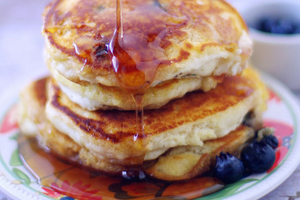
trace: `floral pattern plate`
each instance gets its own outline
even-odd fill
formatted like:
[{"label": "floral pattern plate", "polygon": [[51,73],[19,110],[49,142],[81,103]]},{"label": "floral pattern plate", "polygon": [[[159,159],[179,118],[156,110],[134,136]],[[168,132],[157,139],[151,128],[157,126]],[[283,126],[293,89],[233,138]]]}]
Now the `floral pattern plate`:
[{"label": "floral pattern plate", "polygon": [[[7,195],[14,199],[27,200],[42,200],[53,199],[60,200],[87,199],[91,200],[110,199],[197,199],[201,200],[212,199],[256,199],[265,195],[274,189],[290,176],[300,163],[300,134],[298,125],[300,124],[300,108],[297,100],[285,87],[269,76],[262,74],[262,77],[270,89],[270,98],[268,101],[268,109],[264,115],[264,124],[275,128],[275,134],[279,140],[279,147],[276,151],[276,160],[272,168],[265,173],[250,175],[235,183],[223,186],[212,178],[208,177],[200,177],[182,182],[169,183],[150,180],[145,182],[125,182],[118,178],[107,178],[104,176],[93,176],[89,174],[84,175],[79,169],[61,162],[59,169],[55,169],[55,174],[46,174],[45,169],[43,172],[43,164],[50,160],[41,160],[34,165],[37,171],[42,171],[43,178],[48,180],[49,184],[48,187],[41,186],[35,177],[28,171],[20,160],[19,155],[18,140],[19,131],[15,120],[17,93],[7,94],[1,97],[0,106],[0,189]],[[220,190],[212,194],[204,196],[214,190]]]}]

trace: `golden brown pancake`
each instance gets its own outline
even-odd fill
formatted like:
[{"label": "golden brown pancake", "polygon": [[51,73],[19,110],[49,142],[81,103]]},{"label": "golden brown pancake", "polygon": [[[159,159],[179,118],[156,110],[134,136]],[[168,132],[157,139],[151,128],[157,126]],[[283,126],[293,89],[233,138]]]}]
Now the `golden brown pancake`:
[{"label": "golden brown pancake", "polygon": [[223,137],[211,140],[205,141],[202,147],[192,146],[187,146],[175,147],[159,157],[153,165],[149,162],[150,166],[147,169],[147,161],[144,166],[146,173],[154,177],[159,179],[171,181],[178,180],[183,180],[191,178],[201,174],[207,171],[213,167],[215,163],[215,157],[221,153],[219,152],[227,152],[238,156],[240,150],[243,145],[248,141],[254,137],[254,131],[252,128],[244,126],[239,126],[237,129],[231,132],[227,135]]},{"label": "golden brown pancake", "polygon": [[[51,70],[52,76],[58,84],[60,88],[68,97],[72,101],[76,103],[86,110],[109,110],[113,109],[122,110],[135,110],[136,106],[135,102],[131,94],[118,87],[111,86],[107,86],[100,84],[93,84],[75,83],[69,80],[52,68]],[[144,110],[153,109],[158,109],[173,99],[179,98],[183,96],[188,92],[201,89],[203,91],[208,91],[213,88],[215,88],[218,83],[222,82],[224,76],[218,77],[189,78],[169,80],[157,85],[146,90],[143,97],[143,106]]]},{"label": "golden brown pancake", "polygon": [[[162,55],[159,59],[157,70],[151,86],[170,80],[191,77],[218,76],[223,74],[235,75],[241,72],[246,66],[247,61],[251,53],[251,42],[248,35],[246,25],[236,10],[223,0],[190,0],[186,1],[176,0],[132,0],[123,2],[123,19],[124,39],[135,52],[145,52],[149,42],[155,41],[159,44],[154,47]],[[108,52],[108,44],[111,39],[115,26],[116,5],[114,0],[56,0],[48,5],[44,13],[44,34],[46,41],[46,59],[61,74],[73,82],[80,83],[84,81],[92,83],[100,83],[107,86],[119,86],[111,61],[111,57]],[[129,70],[128,75],[135,73]]]},{"label": "golden brown pancake", "polygon": [[100,155],[109,158],[113,162],[130,164],[137,163],[141,157],[148,161],[156,158],[169,149],[178,146],[183,146],[188,145],[199,146],[203,146],[203,141],[222,137],[239,127],[244,117],[249,111],[253,111],[258,121],[261,121],[261,112],[262,94],[265,87],[257,88],[256,84],[261,82],[254,72],[253,72],[242,76],[226,77],[223,82],[214,89],[207,92],[193,92],[186,95],[182,98],[174,100],[159,109],[153,110],[148,110],[144,112],[144,134],[138,133],[135,111],[102,110],[94,111],[87,111],[71,101],[60,89],[53,80],[49,85],[48,94],[48,100],[46,108],[46,114],[51,123],[60,131],[67,135],[80,145],[84,146],[96,155]]},{"label": "golden brown pancake", "polygon": [[[101,110],[94,112],[85,110],[68,99],[50,78],[47,91],[48,96],[45,97],[45,81],[34,82],[22,93],[21,97],[19,121],[22,132],[27,135],[37,136],[43,144],[49,147],[56,153],[64,157],[78,158],[83,165],[110,173],[119,173],[123,170],[139,164],[142,158],[145,162],[146,172],[159,179],[172,180],[179,180],[194,176],[205,171],[213,161],[213,156],[221,150],[235,151],[238,145],[244,143],[250,136],[251,130],[244,127],[240,127],[244,117],[250,111],[255,114],[257,123],[261,124],[261,113],[265,107],[265,88],[253,70],[247,69],[242,76],[228,77],[214,89],[205,93],[200,91],[189,93],[184,97],[170,102],[158,110],[151,110],[145,111],[144,120],[145,133],[137,135],[135,113],[131,111],[119,111],[115,110],[105,111]],[[181,167],[170,170],[165,170],[170,164],[178,162]],[[236,138],[236,140],[221,139],[225,142],[218,143],[217,138]],[[42,104],[47,101],[46,107]],[[216,141],[211,143],[206,141]]]},{"label": "golden brown pancake", "polygon": [[[127,164],[111,162],[106,156],[96,155],[86,147],[79,144],[65,134],[59,131],[50,123],[45,114],[45,105],[47,97],[45,92],[47,79],[42,79],[29,85],[22,93],[19,108],[19,122],[22,133],[28,136],[37,137],[41,146],[50,148],[53,153],[67,160],[79,163],[83,166],[96,170],[112,174],[119,174],[124,170],[128,170],[131,166]],[[225,136],[217,139],[209,140],[204,142],[203,146],[181,146],[172,148],[155,160],[145,162],[142,168],[147,174],[153,177],[164,180],[181,180],[191,178],[200,174],[208,170],[213,165],[215,157],[219,152],[224,151],[232,153],[236,153],[240,146],[253,136],[253,129],[249,127],[240,126],[235,130]]]}]

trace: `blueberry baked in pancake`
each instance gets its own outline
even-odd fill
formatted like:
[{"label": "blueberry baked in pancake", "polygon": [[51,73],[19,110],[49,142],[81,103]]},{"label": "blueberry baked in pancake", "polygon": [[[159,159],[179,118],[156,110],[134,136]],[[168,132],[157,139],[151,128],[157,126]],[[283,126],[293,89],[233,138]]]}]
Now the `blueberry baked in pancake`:
[{"label": "blueberry baked in pancake", "polygon": [[[121,175],[124,170],[140,169],[149,176],[168,181],[188,179],[202,174],[212,168],[216,161],[215,156],[222,152],[237,153],[242,145],[253,138],[256,131],[262,127],[262,114],[266,107],[267,91],[255,70],[246,67],[251,52],[251,43],[245,23],[235,9],[222,0],[190,0],[186,1],[170,0],[142,0],[122,1],[122,46],[124,54],[133,58],[135,67],[131,63],[122,68],[121,72],[116,69],[110,45],[115,32],[116,22],[116,2],[109,0],[55,0],[47,6],[45,11],[43,32],[46,42],[45,59],[51,76],[33,82],[22,91],[19,106],[19,124],[23,135],[37,138],[41,146],[49,148],[53,153],[64,159],[79,163],[84,167],[114,175]],[[135,87],[141,83],[147,84],[142,93],[142,129],[140,129],[136,114],[136,104],[132,96],[137,95],[126,86]]]}]

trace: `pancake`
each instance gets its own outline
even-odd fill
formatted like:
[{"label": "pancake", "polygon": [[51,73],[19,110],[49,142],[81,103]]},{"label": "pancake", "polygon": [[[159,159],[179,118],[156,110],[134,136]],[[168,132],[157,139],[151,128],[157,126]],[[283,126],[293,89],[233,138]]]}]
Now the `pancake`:
[{"label": "pancake", "polygon": [[[118,87],[108,86],[97,84],[81,84],[75,83],[69,80],[52,68],[51,73],[53,77],[60,87],[63,92],[67,95],[70,100],[78,104],[83,108],[91,111],[100,109],[105,110],[115,109],[120,110],[136,110],[136,105],[131,95]],[[222,82],[224,77],[206,77],[202,78],[196,78],[176,79],[161,83],[145,91],[143,98],[143,107],[145,110],[150,109],[157,109],[168,103],[172,99],[180,98],[188,92],[200,89],[204,91],[208,91],[213,88],[215,88],[218,83]]]},{"label": "pancake", "polygon": [[85,147],[97,157],[105,157],[114,163],[129,165],[137,164],[140,159],[149,160],[155,159],[169,149],[178,146],[203,146],[203,141],[222,137],[236,129],[241,123],[244,117],[248,112],[252,111],[256,117],[257,123],[261,122],[261,113],[263,106],[261,106],[264,102],[261,95],[264,91],[264,87],[259,87],[260,80],[252,70],[243,76],[226,77],[223,82],[214,89],[205,93],[200,91],[190,93],[179,99],[174,100],[157,110],[149,110],[144,112],[144,134],[137,135],[136,118],[134,111],[100,110],[93,112],[83,109],[79,106],[71,101],[59,88],[53,80],[50,82],[48,90],[48,101],[46,107],[46,114],[51,123],[57,129],[71,138],[78,144]]},{"label": "pancake", "polygon": [[59,133],[49,121],[45,114],[45,106],[47,99],[46,88],[46,83],[50,78],[44,78],[33,82],[29,85],[22,91],[20,95],[20,99],[18,107],[18,122],[21,132],[25,135],[31,137],[36,137],[40,143],[41,146],[46,147],[51,149],[55,149],[55,154],[63,155],[70,158],[75,157],[78,153],[80,151],[81,147],[64,134]]},{"label": "pancake", "polygon": [[202,147],[196,146],[186,146],[176,147],[171,149],[157,159],[155,164],[150,165],[147,169],[147,161],[144,166],[146,173],[158,179],[170,181],[190,179],[198,175],[202,174],[212,168],[215,164],[215,160],[216,156],[220,154],[220,152],[227,152],[232,154],[238,156],[242,146],[249,140],[253,139],[254,135],[254,131],[252,128],[244,126],[240,126],[235,130],[230,132],[230,133],[223,137],[206,141],[204,143]]},{"label": "pancake", "polygon": [[[124,41],[128,41],[128,46],[135,52],[144,52],[148,48],[154,48],[155,59],[148,58],[155,63],[155,75],[151,76],[151,87],[173,79],[204,77],[226,75],[235,75],[242,72],[251,53],[251,41],[248,34],[246,25],[236,10],[223,0],[193,0],[189,1],[167,0],[132,0],[123,2],[123,19]],[[87,82],[93,84],[101,84],[107,86],[119,86],[118,79],[112,66],[111,57],[109,53],[109,43],[115,27],[115,1],[107,0],[56,0],[48,5],[44,13],[44,26],[43,31],[46,42],[46,61],[62,75],[71,81],[77,83]],[[156,47],[149,47],[152,40],[157,43]],[[143,59],[148,59],[146,55]]]},{"label": "pancake", "polygon": [[[32,83],[22,92],[19,107],[19,123],[22,134],[32,137],[37,137],[41,146],[49,148],[54,154],[59,156],[66,160],[79,163],[83,166],[96,170],[112,174],[119,174],[124,170],[130,169],[130,166],[119,163],[112,163],[111,160],[104,156],[96,155],[92,152],[88,148],[77,143],[67,135],[57,130],[50,122],[47,118],[45,112],[45,106],[47,98],[46,93],[46,86],[47,78]],[[215,161],[215,157],[219,152],[224,151],[232,153],[236,153],[241,145],[253,137],[253,129],[245,126],[240,126],[235,130],[223,137],[212,140],[204,141],[203,146],[180,146],[169,149],[165,154],[161,155],[158,159],[145,162],[142,168],[149,176],[164,180],[181,180],[191,178],[208,170]]]}]

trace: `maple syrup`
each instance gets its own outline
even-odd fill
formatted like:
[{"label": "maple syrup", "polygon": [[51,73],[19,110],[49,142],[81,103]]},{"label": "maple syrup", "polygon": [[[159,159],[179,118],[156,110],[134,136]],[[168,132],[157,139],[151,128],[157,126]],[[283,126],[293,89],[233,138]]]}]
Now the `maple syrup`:
[{"label": "maple syrup", "polygon": [[150,33],[156,35],[154,41],[150,41],[149,35],[143,38],[141,37],[135,38],[133,33],[128,34],[123,30],[122,9],[122,4],[121,0],[116,0],[116,6],[117,4],[116,13],[116,27],[112,38],[109,45],[109,51],[111,55],[112,59],[112,65],[116,74],[120,87],[126,91],[134,95],[141,94],[147,89],[148,89],[153,80],[156,73],[156,69],[161,62],[164,57],[163,50],[159,51],[160,47],[159,46],[161,38],[159,38],[159,32]]},{"label": "maple syrup", "polygon": [[[118,80],[119,84],[121,88],[130,93],[136,106],[135,113],[136,111],[136,134],[133,138],[136,147],[137,141],[139,137],[144,135],[143,110],[143,92],[148,88],[151,81],[154,77],[155,72],[151,72],[156,68],[150,66],[150,73],[145,73],[137,68],[141,61],[139,57],[135,57],[136,53],[136,50],[132,51],[133,55],[130,55],[130,52],[126,48],[124,39],[124,35],[122,17],[122,0],[116,0],[116,25],[114,33],[109,45],[109,51],[111,55],[112,59],[112,64]],[[140,170],[141,166],[133,169],[123,171],[122,176],[127,179],[135,178],[139,178]],[[144,160],[144,156],[139,158],[138,164],[142,165]],[[143,142],[140,146],[140,148],[145,148],[145,144]],[[133,73],[125,73],[129,70],[133,71]]]},{"label": "maple syrup", "polygon": [[[103,65],[103,60],[109,59],[113,65],[109,66],[113,68],[119,87],[132,96],[132,100],[135,104],[137,127],[136,134],[133,139],[135,145],[139,146],[141,151],[145,151],[146,144],[138,141],[138,138],[147,138],[144,134],[143,111],[143,94],[151,85],[155,76],[158,66],[163,63],[166,63],[168,59],[165,54],[165,50],[161,47],[162,40],[166,37],[169,32],[169,28],[179,27],[183,25],[186,20],[181,17],[173,16],[166,12],[163,6],[156,1],[137,1],[125,2],[127,18],[123,18],[123,8],[121,0],[116,0],[116,16],[114,32],[111,36],[107,35],[103,35],[95,37],[91,36],[79,36],[73,43],[75,54],[81,59],[83,59],[83,64],[82,71],[87,70],[86,63],[95,68],[99,65]],[[138,20],[127,16],[132,15],[142,17]],[[110,31],[108,26],[104,31]],[[131,25],[130,19],[133,20]],[[98,33],[94,35],[100,35]]]},{"label": "maple syrup", "polygon": [[[143,152],[143,154],[138,163],[142,167],[146,150],[145,149],[147,145],[144,139],[140,141],[137,139],[142,138],[146,138],[144,131],[144,124],[143,119],[144,115],[143,106],[143,99],[144,93],[150,86],[154,78],[158,66],[165,58],[164,52],[160,46],[161,36],[164,36],[164,30],[155,31],[147,35],[147,34],[142,37],[135,37],[133,33],[129,33],[124,31],[122,15],[122,0],[116,0],[116,27],[112,38],[109,44],[109,48],[108,50],[111,56],[112,63],[120,88],[129,93],[130,93],[136,106],[135,113],[136,111],[136,128],[137,126],[136,134],[133,139],[135,147]],[[127,171],[124,171],[122,176],[127,177]],[[141,171],[138,167],[137,171]],[[132,174],[140,174],[134,172]]]}]

